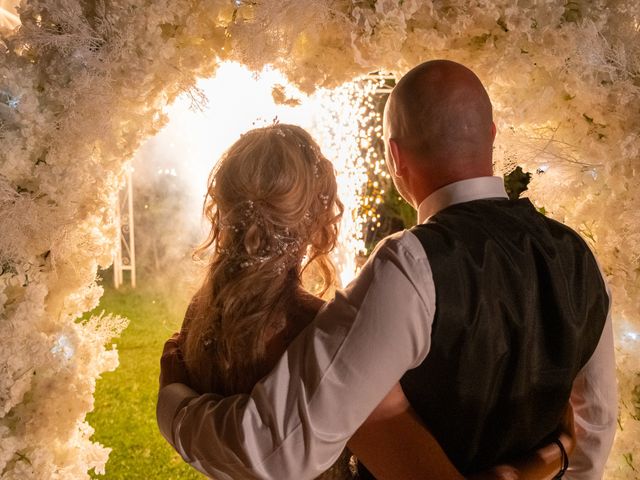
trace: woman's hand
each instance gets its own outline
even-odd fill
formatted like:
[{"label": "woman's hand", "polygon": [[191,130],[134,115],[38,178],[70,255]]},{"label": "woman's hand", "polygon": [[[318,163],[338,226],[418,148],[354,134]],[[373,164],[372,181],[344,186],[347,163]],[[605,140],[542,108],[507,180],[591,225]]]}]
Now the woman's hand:
[{"label": "woman's hand", "polygon": [[172,383],[188,383],[188,376],[180,348],[181,337],[179,333],[174,333],[165,343],[160,363],[160,376],[159,381],[160,389]]},{"label": "woman's hand", "polygon": [[[515,460],[508,464],[498,465],[490,469],[467,477],[471,480],[528,480],[553,479],[563,467],[563,455],[557,443],[550,443],[526,456]],[[557,438],[562,444],[568,456],[574,450],[576,443],[576,435],[573,411],[570,403],[568,403],[560,422],[557,433]]]}]

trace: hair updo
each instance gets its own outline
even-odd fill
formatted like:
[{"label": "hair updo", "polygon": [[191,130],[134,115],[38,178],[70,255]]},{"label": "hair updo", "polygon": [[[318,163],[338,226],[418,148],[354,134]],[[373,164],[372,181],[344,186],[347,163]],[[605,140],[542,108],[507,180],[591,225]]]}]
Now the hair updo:
[{"label": "hair updo", "polygon": [[305,130],[294,125],[277,124],[248,131],[226,151],[210,175],[203,211],[211,226],[208,238],[196,251],[197,255],[210,252],[210,262],[205,280],[192,302],[185,318],[186,340],[184,348],[185,358],[193,386],[203,392],[208,391],[224,394],[249,390],[261,375],[260,364],[264,356],[268,333],[281,330],[285,326],[287,309],[301,283],[301,275],[309,265],[315,264],[319,273],[322,293],[335,283],[335,269],[328,255],[335,246],[343,207],[337,196],[337,188],[333,165],[321,153],[317,144]]}]

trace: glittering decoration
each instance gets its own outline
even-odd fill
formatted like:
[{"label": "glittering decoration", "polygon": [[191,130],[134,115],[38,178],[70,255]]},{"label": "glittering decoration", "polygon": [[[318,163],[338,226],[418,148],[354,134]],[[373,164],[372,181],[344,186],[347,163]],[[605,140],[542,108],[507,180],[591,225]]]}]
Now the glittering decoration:
[{"label": "glittering decoration", "polygon": [[19,105],[20,101],[19,97],[14,96],[10,93],[5,91],[0,91],[0,103],[3,103],[12,109],[16,109]]},{"label": "glittering decoration", "polygon": [[[549,170],[534,177],[527,192],[538,207],[581,232],[597,254],[613,291],[620,393],[620,427],[607,468],[606,480],[637,478],[640,417],[634,406],[639,393],[640,349],[625,333],[638,332],[640,288],[640,191],[638,187],[639,136],[640,4],[637,0],[602,2],[518,2],[495,0],[483,2],[357,1],[243,0],[177,0],[97,2],[34,0],[20,2],[20,28],[0,28],[0,87],[11,94],[0,102],[0,324],[0,470],[4,480],[64,478],[89,479],[88,470],[103,473],[109,450],[91,440],[91,429],[83,419],[91,408],[96,376],[118,364],[116,353],[103,347],[124,325],[107,317],[79,324],[78,317],[95,307],[102,292],[95,282],[98,265],[109,266],[117,233],[113,212],[124,167],[145,138],[157,133],[166,121],[165,107],[185,92],[197,108],[201,99],[196,80],[213,76],[222,61],[240,61],[256,73],[270,64],[309,96],[318,88],[336,88],[334,111],[339,112],[333,127],[325,129],[323,148],[333,147],[343,198],[347,203],[344,252],[360,250],[361,223],[356,204],[368,179],[365,159],[353,141],[361,127],[346,123],[359,112],[348,95],[348,83],[370,72],[384,70],[400,74],[426,59],[449,58],[470,66],[486,84],[493,102],[498,134],[494,158],[499,175],[512,170],[516,164],[533,173],[544,163]],[[254,91],[237,86],[225,93],[237,113],[244,105],[255,109]],[[50,351],[60,334],[69,334],[77,351],[70,360]],[[356,272],[357,262],[349,252],[341,263],[348,272]],[[282,91],[281,101],[296,97]],[[345,283],[353,273],[341,275]]]},{"label": "glittering decoration", "polygon": [[[384,188],[371,191],[369,187],[371,175],[385,176],[390,182],[382,156],[376,147],[382,135],[381,115],[375,103],[379,100],[378,90],[385,81],[365,76],[332,89],[320,89],[309,95],[290,84],[280,72],[267,68],[258,73],[252,73],[237,64],[228,62],[221,65],[214,79],[200,81],[199,87],[208,100],[209,106],[196,114],[189,109],[188,99],[184,98],[168,110],[170,121],[166,129],[155,138],[153,151],[168,150],[174,158],[179,151],[180,163],[171,168],[163,167],[158,173],[184,176],[194,192],[192,214],[197,215],[206,184],[203,180],[222,152],[247,130],[279,122],[298,124],[307,129],[317,141],[323,153],[334,165],[338,187],[338,194],[345,207],[338,245],[333,255],[341,285],[345,285],[354,278],[365,252],[364,232],[376,214],[374,206],[380,204]],[[226,92],[238,87],[254,92],[255,98],[249,106],[239,109]],[[276,87],[283,98],[296,98],[295,102],[280,102],[271,95]],[[216,131],[215,142],[211,139],[210,131]]]},{"label": "glittering decoration", "polygon": [[368,180],[367,170],[371,164],[379,164],[380,160],[371,145],[381,130],[372,124],[380,124],[380,117],[373,107],[373,96],[382,82],[365,77],[345,84],[333,90],[321,90],[313,97],[318,111],[312,130],[326,156],[334,162],[338,186],[338,194],[345,208],[337,246],[334,252],[334,258],[338,266],[342,286],[346,285],[355,277],[359,266],[358,257],[365,252],[363,231],[368,220],[369,212],[361,209],[363,202],[367,202],[367,198],[363,198]]}]

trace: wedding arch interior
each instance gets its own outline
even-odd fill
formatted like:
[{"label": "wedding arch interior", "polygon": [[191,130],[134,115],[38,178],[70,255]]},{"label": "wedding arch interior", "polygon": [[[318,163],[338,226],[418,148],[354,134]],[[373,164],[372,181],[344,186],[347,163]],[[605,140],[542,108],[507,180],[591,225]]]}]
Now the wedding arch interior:
[{"label": "wedding arch interior", "polygon": [[[613,292],[620,405],[619,428],[605,478],[638,478],[640,450],[640,199],[637,185],[640,163],[640,4],[635,0],[570,1],[484,0],[419,1],[415,0],[84,0],[0,0],[0,334],[0,477],[10,479],[89,478],[88,470],[103,471],[110,449],[93,441],[86,415],[92,409],[96,377],[118,366],[117,350],[107,345],[126,327],[126,319],[102,314],[81,320],[98,303],[103,290],[96,280],[98,268],[111,265],[117,237],[115,215],[118,193],[135,152],[167,122],[166,110],[182,93],[197,100],[199,79],[214,77],[222,64],[232,61],[256,72],[271,68],[302,95],[351,95],[366,74],[383,71],[398,77],[413,66],[428,59],[447,58],[466,64],[479,75],[492,97],[498,134],[494,157],[497,174],[508,172],[516,165],[535,173],[527,193],[537,206],[579,231],[596,252]],[[239,86],[224,93],[232,102],[243,103],[246,93]]]}]

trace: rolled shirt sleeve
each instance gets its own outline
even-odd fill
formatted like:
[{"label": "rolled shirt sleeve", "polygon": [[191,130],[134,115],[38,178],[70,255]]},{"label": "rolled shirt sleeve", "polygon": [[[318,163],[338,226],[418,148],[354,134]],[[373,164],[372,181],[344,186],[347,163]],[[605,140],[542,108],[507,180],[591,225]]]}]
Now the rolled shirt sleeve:
[{"label": "rolled shirt sleeve", "polygon": [[385,240],[375,251],[356,279],[321,310],[317,317],[291,344],[272,372],[255,386],[250,395],[240,395],[224,398],[211,394],[201,396],[184,385],[174,384],[166,386],[159,393],[157,415],[161,432],[187,462],[202,472],[223,480],[236,478],[295,479],[313,478],[331,466],[343,449],[347,441],[405,372],[419,365],[428,354],[435,306],[435,292],[431,270],[424,249],[413,234],[405,230]]}]

